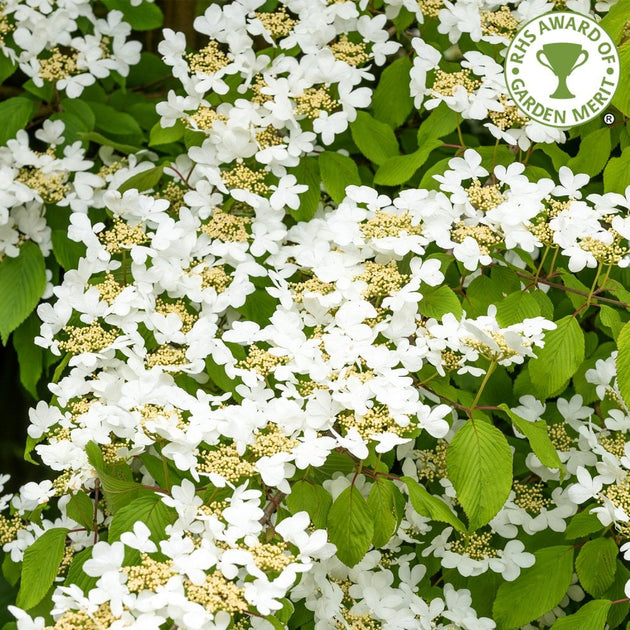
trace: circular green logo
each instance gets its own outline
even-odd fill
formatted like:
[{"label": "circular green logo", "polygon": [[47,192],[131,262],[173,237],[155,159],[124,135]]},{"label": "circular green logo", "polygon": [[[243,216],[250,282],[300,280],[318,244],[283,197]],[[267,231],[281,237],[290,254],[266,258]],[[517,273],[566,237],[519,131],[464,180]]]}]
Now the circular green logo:
[{"label": "circular green logo", "polygon": [[505,76],[509,94],[521,112],[529,118],[545,125],[562,128],[577,126],[602,114],[611,102],[619,81],[620,67],[617,50],[609,35],[591,17],[571,12],[550,12],[530,21],[519,30],[508,48],[505,63]]}]

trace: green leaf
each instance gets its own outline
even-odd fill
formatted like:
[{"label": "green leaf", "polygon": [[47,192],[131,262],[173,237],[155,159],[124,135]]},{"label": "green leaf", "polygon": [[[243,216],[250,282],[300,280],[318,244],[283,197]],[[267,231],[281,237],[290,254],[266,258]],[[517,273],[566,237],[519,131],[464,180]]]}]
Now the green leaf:
[{"label": "green leaf", "polygon": [[355,143],[363,155],[377,165],[382,165],[387,159],[399,154],[399,149],[398,142],[394,133],[388,125],[377,120],[365,112],[358,110],[356,120],[350,124],[351,135]]},{"label": "green leaf", "polygon": [[332,504],[332,496],[321,486],[301,480],[292,485],[291,492],[286,498],[286,503],[291,515],[301,511],[307,512],[315,528],[325,528],[330,507]]},{"label": "green leaf", "polygon": [[[145,452],[140,457],[141,462],[143,463],[149,473],[156,481],[159,486],[165,488],[169,485],[167,482],[167,476],[164,469],[164,461],[159,457]],[[178,470],[170,460],[166,459],[166,463],[168,475],[168,479],[171,485],[180,485],[183,479],[182,472]]]},{"label": "green leaf", "polygon": [[326,190],[335,203],[340,203],[345,197],[345,191],[347,186],[352,185],[361,185],[361,180],[359,174],[358,168],[354,160],[349,157],[339,153],[326,151],[320,154],[318,159],[322,182]]},{"label": "green leaf", "polygon": [[543,400],[559,390],[577,371],[584,359],[585,349],[584,334],[576,318],[571,315],[567,315],[555,323],[558,328],[545,332],[545,347],[536,349],[537,358],[529,361],[529,373],[534,392]]},{"label": "green leaf", "polygon": [[96,120],[95,124],[96,128],[110,134],[122,136],[142,136],[142,130],[137,121],[128,113],[119,111],[111,106],[100,103],[89,101],[87,103],[94,113]]},{"label": "green leaf", "polygon": [[[630,42],[626,41],[623,45],[618,48],[619,59],[620,63],[620,73],[619,82],[615,94],[612,101],[612,105],[618,108],[626,116],[630,115]],[[604,180],[605,186],[605,191],[608,192],[606,189],[606,180]]]},{"label": "green leaf", "polygon": [[611,6],[609,10],[599,22],[599,26],[608,33],[615,44],[619,44],[623,34],[630,12],[630,0],[619,0]]},{"label": "green leaf", "polygon": [[616,192],[624,195],[626,187],[630,185],[630,147],[626,147],[622,152],[620,157],[611,158],[604,170],[603,178],[604,184],[604,192]]},{"label": "green leaf", "polygon": [[44,291],[46,284],[45,262],[41,251],[38,245],[31,241],[26,241],[20,246],[19,255],[14,258],[5,256],[0,263],[0,335],[5,346],[9,334],[22,324],[37,305]]},{"label": "green leaf", "polygon": [[465,532],[466,528],[462,521],[452,512],[451,508],[438,497],[432,495],[427,490],[411,477],[401,477],[401,481],[405,483],[407,487],[412,505],[414,509],[418,514],[436,521],[448,523],[461,533]]},{"label": "green leaf", "polygon": [[375,548],[381,547],[387,544],[395,532],[398,524],[398,519],[396,494],[401,494],[397,487],[389,480],[381,477],[377,477],[371,487],[367,502],[369,509],[371,510],[374,527],[372,542]]},{"label": "green leaf", "polygon": [[577,155],[569,160],[566,165],[575,173],[585,173],[591,176],[595,176],[601,172],[610,156],[611,148],[611,131],[608,127],[604,127],[585,136],[581,141],[579,150]]},{"label": "green leaf", "polygon": [[494,619],[502,630],[514,630],[534,620],[553,609],[564,597],[571,583],[573,572],[573,549],[569,546],[556,546],[540,549],[534,553],[536,561],[532,567],[524,569],[515,581],[501,583],[493,607]]},{"label": "green leaf", "polygon": [[14,562],[11,558],[10,553],[5,553],[2,563],[2,573],[7,582],[12,586],[15,586],[20,578],[22,563]]},{"label": "green leaf", "polygon": [[512,453],[503,433],[487,422],[468,420],[457,432],[448,447],[446,460],[448,475],[457,493],[457,497],[469,519],[469,530],[475,530],[489,522],[497,513],[508,498],[512,484]]},{"label": "green leaf", "polygon": [[157,146],[179,141],[183,138],[185,129],[184,124],[178,119],[173,126],[165,128],[161,126],[159,122],[152,127],[150,131],[150,135],[149,146]]},{"label": "green leaf", "polygon": [[129,0],[103,0],[104,4],[111,10],[118,10],[122,12],[124,17],[124,21],[130,24],[133,29],[139,31],[151,30],[159,28],[162,26],[164,19],[161,9],[155,4],[147,2],[143,2],[137,6],[132,6]]},{"label": "green leaf", "polygon": [[324,481],[333,477],[335,472],[341,472],[344,476],[354,470],[354,460],[346,453],[341,453],[334,451],[328,455],[324,464],[315,468],[311,468],[309,472],[309,477],[315,482],[320,484]]},{"label": "green leaf", "polygon": [[92,553],[93,547],[88,547],[75,555],[66,575],[65,586],[76,585],[86,594],[95,587],[99,578],[89,576],[83,572],[83,564],[92,557]]},{"label": "green leaf", "polygon": [[418,129],[417,136],[418,146],[423,146],[427,141],[437,139],[449,134],[456,129],[457,121],[457,114],[443,103],[442,103],[430,113],[430,114],[420,125]]},{"label": "green leaf", "polygon": [[25,389],[36,399],[38,396],[36,385],[43,371],[43,363],[44,353],[43,349],[34,343],[34,338],[39,335],[41,323],[35,313],[33,313],[13,332],[13,344],[16,350],[20,371],[20,380]]},{"label": "green leaf", "polygon": [[117,470],[111,466],[107,467],[104,462],[102,454],[97,444],[90,441],[85,447],[89,462],[97,471],[104,497],[107,505],[113,515],[130,503],[142,496],[155,496],[154,490],[147,488],[129,479],[121,478],[124,474],[131,474],[127,465]]},{"label": "green leaf", "polygon": [[414,103],[410,93],[409,85],[410,79],[409,74],[412,64],[408,56],[404,56],[388,64],[383,71],[372,98],[372,108],[375,118],[395,128],[399,127],[406,119],[413,109]]},{"label": "green leaf", "polygon": [[290,209],[289,212],[296,221],[308,221],[313,217],[319,206],[320,200],[320,177],[318,161],[316,157],[311,156],[301,157],[299,166],[289,169],[290,173],[294,174],[299,184],[308,185],[308,190],[300,194],[300,204],[297,210]]},{"label": "green leaf", "polygon": [[337,558],[350,567],[356,565],[365,555],[370,547],[374,532],[374,526],[371,512],[366,501],[361,494],[353,485],[343,491],[333,503],[329,511],[327,522],[329,540],[337,546]]},{"label": "green leaf", "polygon": [[434,179],[434,175],[441,175],[449,168],[448,163],[453,157],[447,157],[430,166],[423,174],[417,188],[431,190],[438,190],[440,185],[438,181]]},{"label": "green leaf", "polygon": [[46,594],[52,585],[64,554],[66,537],[68,528],[53,528],[48,530],[25,550],[22,568],[20,589],[16,601],[16,605],[26,610],[30,609],[37,605]]},{"label": "green leaf", "polygon": [[70,240],[67,235],[67,230],[52,230],[51,237],[53,249],[53,253],[58,263],[66,270],[77,269],[80,259],[86,255],[86,247],[84,243]]},{"label": "green leaf", "polygon": [[606,623],[607,615],[612,603],[610,600],[594,600],[588,602],[575,613],[567,616],[558,618],[551,627],[551,630],[604,630]]},{"label": "green leaf", "polygon": [[627,406],[630,406],[630,321],[621,330],[617,338],[617,342],[618,352],[616,360],[617,378],[620,393]]},{"label": "green leaf", "polygon": [[0,126],[0,144],[4,145],[9,140],[15,137],[18,131],[24,128],[29,121],[33,113],[35,104],[30,99],[22,97],[14,97],[0,102],[0,119],[2,123]]},{"label": "green leaf", "polygon": [[85,130],[91,131],[94,127],[96,120],[94,113],[90,107],[86,102],[79,99],[66,99],[61,99],[60,104],[62,112],[66,112],[75,116],[80,120]]},{"label": "green leaf", "polygon": [[67,516],[75,521],[80,525],[89,530],[94,529],[94,502],[84,491],[80,490],[71,496],[66,508]]},{"label": "green leaf", "polygon": [[601,537],[589,541],[581,548],[576,560],[576,571],[583,587],[592,597],[601,597],[614,582],[616,569],[615,563],[618,552],[617,544],[610,538]]},{"label": "green leaf", "polygon": [[8,78],[17,70],[17,65],[7,57],[0,53],[0,84],[4,82]]},{"label": "green leaf", "polygon": [[134,175],[121,184],[118,188],[119,192],[123,193],[128,190],[137,189],[140,193],[154,188],[162,177],[164,166],[157,166],[145,170]]},{"label": "green leaf", "polygon": [[419,312],[425,317],[440,319],[447,313],[453,313],[456,318],[460,318],[463,312],[461,304],[455,292],[446,285],[442,285],[437,287],[423,287],[422,292],[423,297],[419,304]]},{"label": "green leaf", "polygon": [[497,303],[497,321],[503,328],[521,322],[525,319],[540,316],[540,307],[537,300],[532,294],[519,291],[514,291]]},{"label": "green leaf", "polygon": [[82,140],[91,141],[103,146],[110,146],[120,153],[125,154],[134,153],[140,150],[140,147],[135,146],[118,142],[96,132],[90,132],[88,133],[83,133],[79,134]]},{"label": "green leaf", "polygon": [[602,325],[610,330],[610,334],[614,340],[617,340],[619,333],[623,328],[625,323],[621,318],[619,311],[607,305],[600,305],[599,317]]},{"label": "green leaf", "polygon": [[534,149],[540,150],[551,159],[553,167],[557,172],[561,166],[565,166],[571,158],[566,152],[562,151],[556,143],[546,143],[544,144],[536,144]]},{"label": "green leaf", "polygon": [[463,303],[463,308],[466,310],[468,317],[475,317],[486,314],[490,304],[499,304],[504,298],[502,291],[497,282],[484,275],[476,277],[471,283],[466,291],[466,296]]},{"label": "green leaf", "polygon": [[264,617],[265,621],[266,620],[273,626],[274,630],[286,630],[287,627],[286,624],[277,619],[274,615],[269,615]]},{"label": "green leaf", "polygon": [[151,495],[141,496],[119,510],[114,516],[110,524],[108,542],[119,540],[123,533],[132,531],[136,521],[142,521],[150,530],[153,541],[157,543],[162,539],[166,526],[173,523],[177,516],[176,511],[162,502],[159,494],[153,493]]},{"label": "green leaf", "polygon": [[548,435],[547,426],[545,420],[539,420],[535,422],[530,422],[522,418],[513,412],[504,402],[497,406],[506,413],[518,431],[526,437],[534,453],[544,466],[564,471],[564,468],[556,450]]},{"label": "green leaf", "polygon": [[374,182],[381,185],[394,186],[402,184],[408,181],[414,174],[427,160],[432,150],[442,145],[441,140],[435,139],[428,139],[419,149],[412,154],[392,157],[384,161],[375,173]]},{"label": "green leaf", "polygon": [[567,526],[565,533],[565,538],[568,540],[573,540],[585,537],[591,534],[602,531],[604,528],[597,515],[589,513],[589,508],[587,508],[580,512],[579,512],[572,518]]}]

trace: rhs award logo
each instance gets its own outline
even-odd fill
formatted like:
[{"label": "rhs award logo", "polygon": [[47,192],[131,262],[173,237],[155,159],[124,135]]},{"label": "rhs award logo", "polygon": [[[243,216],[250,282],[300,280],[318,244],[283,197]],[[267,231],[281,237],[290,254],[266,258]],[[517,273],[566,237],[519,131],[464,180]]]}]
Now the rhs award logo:
[{"label": "rhs award logo", "polygon": [[608,34],[590,17],[570,12],[551,12],[531,20],[516,34],[507,51],[505,66],[506,83],[511,97],[521,112],[531,119],[549,126],[566,128],[581,124],[601,114],[610,104],[619,80],[620,67],[618,53]]}]

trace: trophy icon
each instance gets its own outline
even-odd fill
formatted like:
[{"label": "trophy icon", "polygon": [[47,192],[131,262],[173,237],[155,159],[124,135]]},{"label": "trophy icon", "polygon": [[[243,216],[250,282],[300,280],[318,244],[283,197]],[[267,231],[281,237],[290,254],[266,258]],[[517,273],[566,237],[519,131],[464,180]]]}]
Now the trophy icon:
[{"label": "trophy icon", "polygon": [[545,44],[536,54],[536,58],[540,64],[551,70],[558,79],[558,86],[554,93],[550,95],[550,98],[563,99],[568,99],[576,97],[568,88],[566,83],[567,79],[573,71],[587,61],[589,56],[587,51],[583,49],[581,45],[576,43],[572,43],[559,42]]}]

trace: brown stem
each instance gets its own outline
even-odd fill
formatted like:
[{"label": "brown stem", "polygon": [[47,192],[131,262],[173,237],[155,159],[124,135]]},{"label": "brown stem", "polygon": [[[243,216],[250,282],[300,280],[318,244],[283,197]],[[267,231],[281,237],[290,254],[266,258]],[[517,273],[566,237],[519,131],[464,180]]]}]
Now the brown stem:
[{"label": "brown stem", "polygon": [[[583,296],[588,298],[589,294],[590,293],[567,287],[563,284],[551,282],[545,278],[538,278],[538,282],[557,289]],[[630,308],[630,304],[613,299],[600,296],[595,293],[591,298],[599,301],[616,305],[625,308]],[[517,275],[527,280],[533,280],[534,277],[523,272],[515,271]]]},{"label": "brown stem", "polygon": [[279,490],[274,496],[269,498],[271,502],[265,507],[263,516],[259,521],[263,526],[269,523],[273,514],[277,509],[282,501],[287,495]]}]

